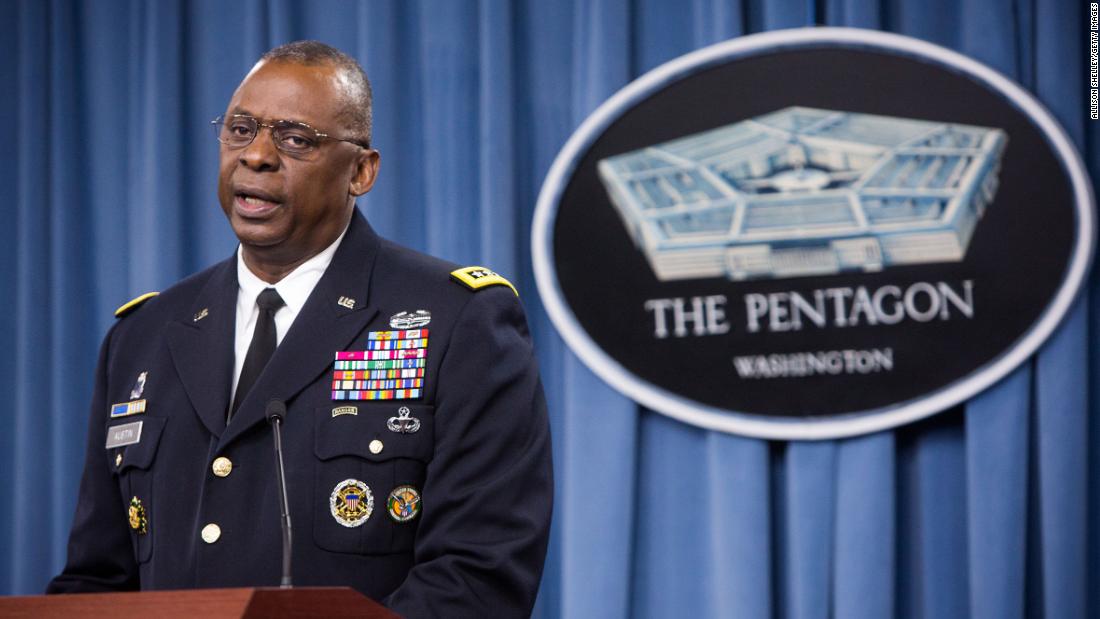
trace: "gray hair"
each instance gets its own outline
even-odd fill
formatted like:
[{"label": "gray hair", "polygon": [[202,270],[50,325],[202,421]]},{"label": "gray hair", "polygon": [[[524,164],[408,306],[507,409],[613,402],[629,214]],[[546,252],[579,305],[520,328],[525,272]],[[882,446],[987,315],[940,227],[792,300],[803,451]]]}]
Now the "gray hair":
[{"label": "gray hair", "polygon": [[352,57],[337,49],[322,42],[311,40],[303,40],[289,43],[273,48],[261,57],[260,62],[288,62],[307,66],[328,65],[337,69],[347,101],[341,119],[353,133],[355,138],[369,148],[372,131],[372,92],[369,80],[361,65]]}]

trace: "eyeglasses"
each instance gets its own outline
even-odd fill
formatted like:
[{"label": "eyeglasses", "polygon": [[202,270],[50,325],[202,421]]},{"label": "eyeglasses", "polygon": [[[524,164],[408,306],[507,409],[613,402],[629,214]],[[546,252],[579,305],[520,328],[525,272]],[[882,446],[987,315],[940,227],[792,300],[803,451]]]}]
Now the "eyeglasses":
[{"label": "eyeglasses", "polygon": [[317,149],[324,138],[351,143],[366,149],[370,148],[369,143],[335,137],[318,131],[305,123],[283,120],[266,122],[248,115],[236,114],[227,117],[219,116],[211,122],[219,142],[233,149],[243,148],[252,143],[263,127],[270,128],[275,146],[282,152],[298,157],[309,155]]}]

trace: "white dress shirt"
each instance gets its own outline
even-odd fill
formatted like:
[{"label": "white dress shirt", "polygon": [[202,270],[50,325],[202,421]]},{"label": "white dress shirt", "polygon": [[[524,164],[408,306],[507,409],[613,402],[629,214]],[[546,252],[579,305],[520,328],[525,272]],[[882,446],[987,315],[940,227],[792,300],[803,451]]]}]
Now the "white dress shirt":
[{"label": "white dress shirt", "polygon": [[257,297],[265,288],[274,287],[286,305],[277,310],[274,317],[277,345],[281,343],[311,293],[331,262],[337,248],[347,232],[346,227],[343,233],[328,247],[296,268],[275,284],[270,284],[262,280],[249,270],[243,259],[240,245],[237,254],[237,275],[239,287],[236,309],[236,324],[234,349],[235,357],[231,396],[235,395],[244,362],[258,319],[259,311],[256,301]]}]

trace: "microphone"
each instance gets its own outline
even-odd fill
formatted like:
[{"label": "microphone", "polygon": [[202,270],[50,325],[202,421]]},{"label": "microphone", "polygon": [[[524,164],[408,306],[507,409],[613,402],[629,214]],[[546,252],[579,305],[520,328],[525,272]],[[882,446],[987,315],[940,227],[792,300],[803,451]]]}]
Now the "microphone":
[{"label": "microphone", "polygon": [[279,494],[281,509],[282,547],[282,575],[280,588],[291,588],[291,523],[289,513],[285,472],[282,453],[281,433],[280,428],[287,411],[284,401],[277,399],[273,399],[268,402],[266,409],[266,416],[274,431],[274,446],[277,464]]}]

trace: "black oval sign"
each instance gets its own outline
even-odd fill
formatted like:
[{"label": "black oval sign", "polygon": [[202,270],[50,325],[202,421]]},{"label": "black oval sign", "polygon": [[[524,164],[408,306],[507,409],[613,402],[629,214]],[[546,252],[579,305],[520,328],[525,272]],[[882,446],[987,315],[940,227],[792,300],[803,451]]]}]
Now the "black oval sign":
[{"label": "black oval sign", "polygon": [[580,127],[556,159],[539,198],[532,238],[538,286],[552,320],[579,357],[609,384],[646,406],[699,426],[768,438],[830,438],[883,429],[941,411],[991,385],[1035,351],[1066,312],[1086,273],[1093,246],[1092,194],[1081,160],[1051,115],[1020,87],[983,65],[949,50],[899,35],[851,29],[815,28],[748,36],[700,50],[655,69],[613,96]]}]

